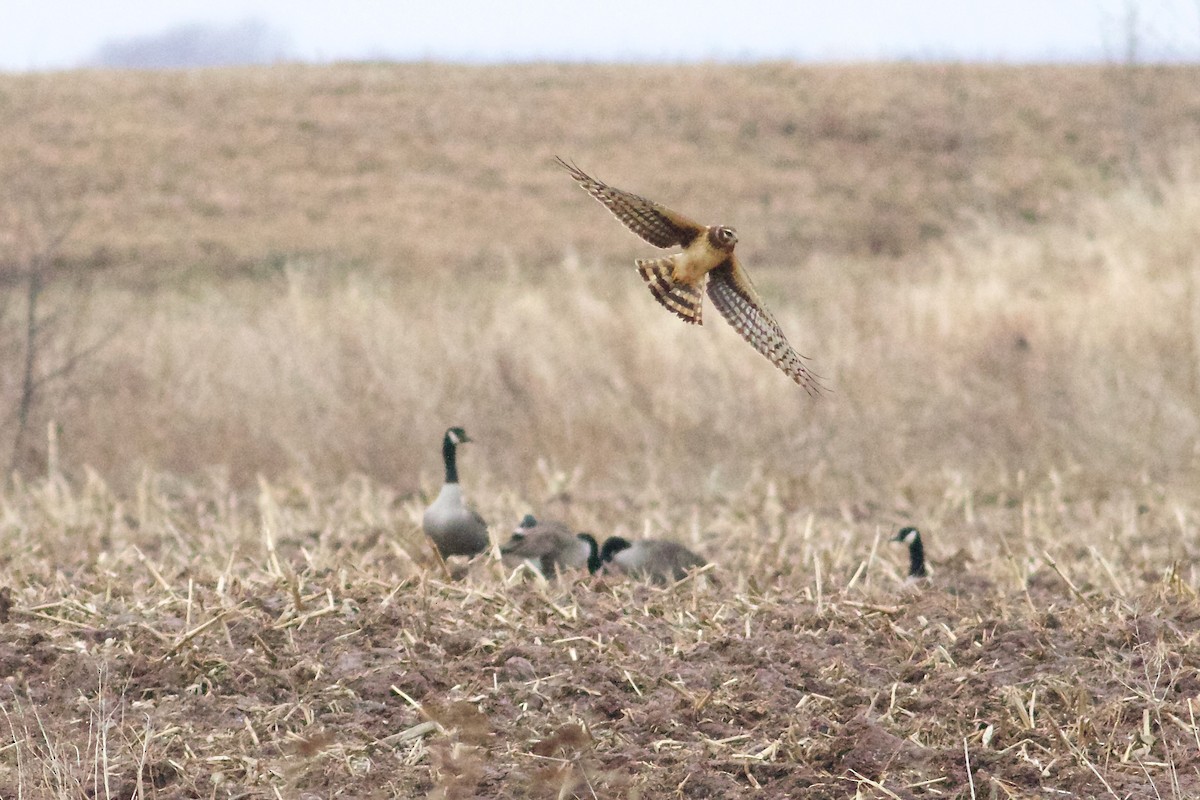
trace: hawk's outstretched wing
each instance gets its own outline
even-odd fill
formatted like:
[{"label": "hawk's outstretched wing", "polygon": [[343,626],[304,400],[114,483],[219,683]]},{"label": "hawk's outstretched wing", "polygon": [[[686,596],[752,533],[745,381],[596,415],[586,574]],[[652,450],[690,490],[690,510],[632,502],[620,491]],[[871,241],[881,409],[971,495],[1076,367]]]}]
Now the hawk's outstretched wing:
[{"label": "hawk's outstretched wing", "polygon": [[805,367],[803,357],[792,348],[774,317],[763,305],[747,274],[736,257],[732,256],[708,273],[707,293],[713,304],[735,330],[758,351],[771,361],[811,395],[819,394],[822,388],[817,377]]},{"label": "hawk's outstretched wing", "polygon": [[643,197],[611,187],[589,176],[576,166],[556,157],[558,161],[586,191],[602,203],[633,232],[651,244],[661,248],[668,248],[676,245],[685,247],[706,230],[703,226],[686,217]]}]

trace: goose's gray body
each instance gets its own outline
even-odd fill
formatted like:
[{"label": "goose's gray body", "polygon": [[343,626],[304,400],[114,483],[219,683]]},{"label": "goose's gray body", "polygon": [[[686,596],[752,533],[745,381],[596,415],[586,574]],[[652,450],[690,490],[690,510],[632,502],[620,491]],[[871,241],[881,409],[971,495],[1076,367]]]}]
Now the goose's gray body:
[{"label": "goose's gray body", "polygon": [[515,529],[511,539],[500,548],[503,558],[527,561],[548,579],[553,578],[563,569],[581,569],[589,566],[589,560],[596,558],[594,539],[584,534],[576,534],[564,523],[553,521],[538,522],[528,514],[522,524]]},{"label": "goose's gray body", "polygon": [[423,517],[423,529],[436,545],[443,558],[455,555],[473,556],[486,550],[489,544],[486,523],[481,516],[467,505],[458,478],[456,462],[456,446],[470,440],[462,428],[452,428],[446,431],[443,442],[443,455],[446,471],[445,481],[435,500],[425,511]]},{"label": "goose's gray body", "polygon": [[678,581],[685,577],[689,570],[704,566],[707,562],[684,546],[674,542],[659,540],[642,540],[631,543],[619,537],[612,537],[605,542],[600,559],[606,563],[605,569],[636,577],[649,577],[657,582]]}]

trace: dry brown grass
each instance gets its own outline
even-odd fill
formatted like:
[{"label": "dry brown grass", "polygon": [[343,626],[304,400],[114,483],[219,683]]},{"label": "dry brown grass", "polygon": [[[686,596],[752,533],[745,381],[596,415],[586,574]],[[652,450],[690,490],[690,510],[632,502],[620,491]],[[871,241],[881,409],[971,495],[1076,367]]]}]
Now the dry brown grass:
[{"label": "dry brown grass", "polygon": [[124,327],[96,365],[95,390],[72,398],[61,416],[63,464],[88,463],[119,477],[142,465],[188,474],[215,464],[228,469],[237,483],[289,469],[325,480],[358,471],[415,491],[441,478],[436,444],[445,426],[462,423],[480,443],[465,454],[467,480],[482,489],[492,479],[520,491],[539,486],[538,460],[590,487],[645,495],[689,496],[738,487],[759,470],[806,484],[813,504],[835,495],[872,497],[954,471],[978,482],[1019,471],[1083,470],[1101,482],[1192,474],[1198,434],[1200,183],[1186,176],[1149,193],[1133,191],[1079,203],[1078,220],[1017,233],[983,223],[928,250],[920,267],[884,276],[844,257],[818,256],[795,270],[760,268],[755,275],[792,338],[834,390],[815,402],[800,394],[717,318],[698,331],[661,312],[627,264],[570,256],[554,274],[536,278],[515,265],[503,276],[481,276],[472,283],[440,279],[395,285],[370,273],[331,274],[322,262],[290,261],[279,278],[183,295],[109,292],[96,324]]},{"label": "dry brown grass", "polygon": [[[60,424],[63,469],[89,464],[126,486],[144,466],[187,474],[220,464],[240,483],[291,470],[327,481],[356,470],[413,490],[436,475],[436,439],[449,423],[477,432],[483,471],[523,484],[537,458],[601,485],[736,486],[756,469],[832,477],[839,491],[949,468],[978,475],[1081,465],[1101,475],[1167,474],[1192,465],[1196,439],[1196,154],[1178,146],[1196,137],[1200,92],[1194,69],[994,68],[952,66],[810,67],[770,64],[741,67],[525,67],[351,66],[164,73],[85,72],[0,79],[7,133],[0,168],[8,183],[6,247],[14,259],[37,245],[39,214],[79,214],[58,259],[65,265],[110,267],[86,304],[66,312],[84,342],[120,333],[86,375],[42,404],[41,424]],[[551,165],[554,152],[574,157],[603,178],[741,229],[744,257],[797,345],[835,390],[818,404],[799,398],[719,322],[688,331],[655,308],[629,263],[646,250]]]},{"label": "dry brown grass", "polygon": [[[765,797],[1021,797],[1056,788],[1094,797],[1195,796],[1198,761],[1197,464],[1200,418],[1200,156],[1194,151],[1200,84],[1190,67],[1115,74],[1090,68],[794,67],[788,65],[670,68],[350,66],[152,74],[89,73],[1,78],[4,259],[24,259],[51,207],[80,216],[57,260],[65,269],[109,266],[71,319],[70,335],[112,337],[68,382],[46,389],[37,423],[53,433],[0,497],[0,611],[1,730],[0,793],[7,797],[301,795],[358,785],[380,796],[731,796],[760,786]],[[637,280],[630,259],[647,251],[550,164],[554,152],[573,157],[603,179],[740,229],[745,259],[782,325],[834,391],[813,402],[716,320],[697,331],[662,312]],[[530,509],[603,534],[673,536],[715,562],[712,574],[666,590],[602,580],[543,585],[481,562],[455,582],[432,563],[416,524],[439,479],[438,437],[448,424],[463,424],[477,442],[462,451],[463,481],[497,533]],[[923,593],[899,586],[903,555],[882,542],[902,522],[926,530],[937,576]]]}]

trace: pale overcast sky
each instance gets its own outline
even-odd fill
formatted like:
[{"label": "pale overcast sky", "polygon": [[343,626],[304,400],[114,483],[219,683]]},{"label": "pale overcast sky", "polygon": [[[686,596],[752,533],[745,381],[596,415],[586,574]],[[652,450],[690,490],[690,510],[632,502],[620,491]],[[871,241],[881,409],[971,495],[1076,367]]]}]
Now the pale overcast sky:
[{"label": "pale overcast sky", "polygon": [[950,59],[996,61],[1123,60],[1133,30],[1140,59],[1200,61],[1200,0],[791,0],[748,0],[734,4],[697,0],[360,0],[356,2],[269,0],[0,0],[0,70],[59,69],[88,63],[103,42],[156,35],[183,24],[200,23],[226,26],[252,19],[262,21],[279,35],[291,60],[422,59],[469,61],[555,60],[702,60],[786,59],[807,60]]}]

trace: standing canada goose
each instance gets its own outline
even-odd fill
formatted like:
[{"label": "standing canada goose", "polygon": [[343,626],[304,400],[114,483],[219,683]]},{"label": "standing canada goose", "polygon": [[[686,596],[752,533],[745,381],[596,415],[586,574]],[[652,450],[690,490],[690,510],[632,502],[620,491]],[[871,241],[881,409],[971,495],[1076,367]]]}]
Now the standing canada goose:
[{"label": "standing canada goose", "polygon": [[486,523],[479,514],[466,505],[458,478],[456,462],[456,449],[459,444],[471,441],[462,427],[451,427],[445,432],[442,449],[445,471],[445,481],[436,499],[423,513],[423,530],[434,542],[443,558],[453,555],[473,556],[487,549],[489,542]]},{"label": "standing canada goose", "polygon": [[920,533],[916,527],[902,527],[891,541],[907,544],[909,550],[910,562],[908,577],[912,579],[922,579],[928,577],[926,568],[923,544]]},{"label": "standing canada goose", "polygon": [[642,540],[632,543],[622,537],[614,536],[606,540],[600,553],[601,564],[610,565],[614,571],[636,577],[650,577],[656,582],[678,581],[685,577],[690,569],[705,566],[707,562],[702,558],[681,545],[671,541],[651,540]]},{"label": "standing canada goose", "polygon": [[528,513],[513,533],[509,541],[500,548],[502,557],[519,559],[530,563],[547,579],[553,579],[560,569],[588,567],[593,574],[599,567],[598,545],[594,537],[586,533],[575,534],[562,522],[550,521],[540,523]]}]

